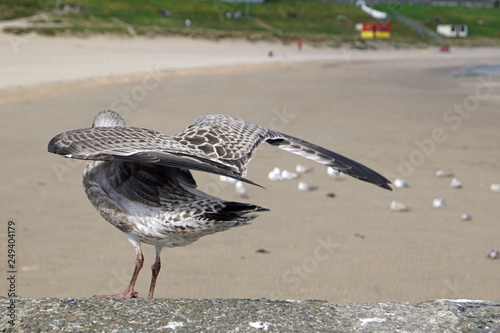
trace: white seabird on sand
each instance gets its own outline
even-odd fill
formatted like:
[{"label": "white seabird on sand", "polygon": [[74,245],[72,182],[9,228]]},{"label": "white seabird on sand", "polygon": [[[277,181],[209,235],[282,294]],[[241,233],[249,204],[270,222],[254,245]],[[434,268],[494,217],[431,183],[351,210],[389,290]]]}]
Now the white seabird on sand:
[{"label": "white seabird on sand", "polygon": [[281,175],[281,177],[285,180],[292,180],[298,178],[298,174],[287,170],[282,170]]},{"label": "white seabird on sand", "polygon": [[329,176],[337,179],[341,177],[342,175],[343,174],[339,171],[331,167],[328,167],[327,169],[327,173]]},{"label": "white seabird on sand", "polygon": [[472,219],[472,215],[467,213],[463,213],[461,216],[461,220],[464,221],[468,221]]},{"label": "white seabird on sand", "polygon": [[140,243],[155,245],[156,258],[152,268],[152,276],[148,297],[152,298],[161,265],[160,254],[163,248],[189,245],[203,236],[227,230],[233,227],[245,225],[258,216],[252,213],[269,210],[258,205],[222,200],[198,190],[190,170],[196,170],[230,177],[246,183],[258,185],[245,178],[248,164],[255,150],[265,142],[282,149],[337,169],[350,176],[390,190],[389,181],[385,177],[355,161],[326,149],[305,141],[246,121],[223,115],[209,115],[198,118],[182,132],[173,136],[168,136],[152,130],[125,126],[125,121],[119,114],[111,110],[98,112],[91,127],[64,132],[51,139],[48,145],[49,152],[78,159],[88,160],[83,174],[83,185],[88,198],[103,218],[123,232],[136,250],[135,268],[128,287],[121,295],[101,295],[100,297],[133,298],[139,296],[134,289],[137,278],[144,262]]},{"label": "white seabird on sand", "polygon": [[307,167],[300,164],[297,164],[295,170],[298,174],[307,173],[308,173],[312,171],[312,167]]},{"label": "white seabird on sand", "polygon": [[445,207],[445,200],[442,198],[437,198],[433,200],[433,207],[437,208],[441,208]]},{"label": "white seabird on sand", "polygon": [[393,200],[390,204],[390,209],[391,211],[400,212],[406,212],[410,210],[410,208],[405,204],[400,202],[394,201]]},{"label": "white seabird on sand", "polygon": [[450,186],[453,188],[460,188],[462,187],[462,183],[456,178],[453,178],[451,182],[450,181]]},{"label": "white seabird on sand", "polygon": [[302,191],[310,191],[315,190],[319,187],[318,186],[309,184],[303,181],[300,181],[298,184],[298,189]]},{"label": "white seabird on sand", "polygon": [[436,176],[439,178],[444,178],[453,177],[454,175],[454,173],[443,170],[439,170],[436,172]]},{"label": "white seabird on sand", "polygon": [[407,180],[401,179],[396,179],[394,182],[394,186],[397,188],[406,188],[410,186],[410,184]]},{"label": "white seabird on sand", "polygon": [[275,167],[268,175],[268,179],[272,180],[273,181],[277,181],[292,180],[298,178],[298,174],[287,170],[283,170],[277,167]]},{"label": "white seabird on sand", "polygon": [[238,180],[233,178],[222,175],[219,176],[220,181],[232,184],[236,184]]},{"label": "white seabird on sand", "polygon": [[487,258],[492,259],[496,259],[500,258],[500,251],[496,249],[493,249],[489,251],[487,255]]},{"label": "white seabird on sand", "polygon": [[235,189],[236,193],[238,193],[241,197],[246,198],[247,196],[247,191],[242,181],[237,181],[235,184]]},{"label": "white seabird on sand", "polygon": [[282,171],[280,168],[276,167],[268,174],[268,179],[274,181],[283,181],[284,179],[282,176]]}]

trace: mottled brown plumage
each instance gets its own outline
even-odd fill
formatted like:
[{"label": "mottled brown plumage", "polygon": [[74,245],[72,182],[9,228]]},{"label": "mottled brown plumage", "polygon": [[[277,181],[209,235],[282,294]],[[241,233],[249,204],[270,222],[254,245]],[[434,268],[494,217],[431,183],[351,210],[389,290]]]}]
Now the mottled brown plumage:
[{"label": "mottled brown plumage", "polygon": [[245,178],[248,163],[254,151],[264,142],[336,169],[361,180],[389,189],[389,181],[378,173],[352,160],[310,143],[230,116],[210,115],[201,117],[182,132],[174,136],[168,136],[151,130],[126,126],[124,120],[115,111],[101,111],[95,118],[92,127],[64,132],[54,137],[49,143],[48,151],[67,157],[88,160],[84,173],[83,182],[86,194],[96,209],[105,219],[123,232],[135,247],[137,256],[135,270],[128,289],[122,294],[106,297],[137,297],[134,287],[137,276],[143,264],[143,257],[140,247],[141,242],[156,246],[156,260],[152,268],[153,275],[149,294],[152,298],[160,266],[160,253],[163,247],[185,246],[205,235],[226,230],[236,226],[248,224],[256,215],[250,213],[268,210],[257,205],[226,201],[208,195],[196,189],[196,184],[189,169],[213,173],[230,177],[254,184]]}]

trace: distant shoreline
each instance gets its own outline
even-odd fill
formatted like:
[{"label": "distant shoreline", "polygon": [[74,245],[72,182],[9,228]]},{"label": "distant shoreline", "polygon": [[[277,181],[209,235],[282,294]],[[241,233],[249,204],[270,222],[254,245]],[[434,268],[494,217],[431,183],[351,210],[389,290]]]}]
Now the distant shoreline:
[{"label": "distant shoreline", "polygon": [[[376,61],[449,58],[451,60],[472,58],[476,59],[493,58],[500,56],[500,48],[493,47],[471,48],[454,48],[448,53],[441,53],[437,47],[393,50],[367,50],[318,48],[305,44],[301,52],[295,45],[285,45],[281,43],[261,42],[251,42],[243,40],[229,40],[213,41],[183,37],[163,37],[149,38],[145,37],[123,38],[112,36],[93,36],[88,38],[68,37],[46,37],[37,35],[19,36],[0,34],[0,66],[3,72],[0,82],[0,91],[14,93],[21,87],[35,87],[48,84],[65,89],[65,84],[109,84],[136,80],[151,70],[177,75],[184,75],[196,72],[214,73],[222,71],[246,70],[254,66],[279,66],[306,61],[336,61],[340,62],[365,61]],[[273,56],[268,56],[271,51]]]}]

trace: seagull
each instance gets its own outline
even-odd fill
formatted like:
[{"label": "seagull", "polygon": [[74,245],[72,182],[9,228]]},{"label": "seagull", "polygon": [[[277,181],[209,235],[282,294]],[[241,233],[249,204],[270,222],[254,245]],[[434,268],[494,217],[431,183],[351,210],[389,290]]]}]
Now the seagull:
[{"label": "seagull", "polygon": [[348,158],[303,140],[242,120],[225,115],[206,115],[197,119],[183,131],[173,137],[148,129],[126,126],[125,120],[115,111],[106,110],[98,113],[93,121],[92,127],[67,131],[53,137],[48,145],[48,151],[69,158],[88,160],[83,173],[83,185],[89,200],[104,219],[122,231],[135,248],[136,256],[135,267],[128,288],[120,295],[97,295],[94,297],[137,298],[138,294],[134,289],[137,278],[144,262],[141,243],[154,245],[156,257],[151,269],[152,275],[148,297],[153,298],[157,278],[161,267],[160,254],[164,247],[187,246],[203,236],[227,230],[233,227],[247,225],[256,217],[255,213],[269,210],[258,205],[223,200],[209,195],[197,189],[196,184],[190,170],[196,170],[228,177],[253,185],[259,185],[245,178],[248,164],[255,150],[264,142],[336,169],[353,177],[390,190],[390,181],[376,172]]}]

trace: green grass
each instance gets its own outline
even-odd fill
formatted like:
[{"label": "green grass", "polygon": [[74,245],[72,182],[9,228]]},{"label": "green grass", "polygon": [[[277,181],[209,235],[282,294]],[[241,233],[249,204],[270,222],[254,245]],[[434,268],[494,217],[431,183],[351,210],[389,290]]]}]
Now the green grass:
[{"label": "green grass", "polygon": [[[153,25],[161,27],[172,27],[183,28],[185,19],[190,18],[193,28],[202,28],[222,30],[267,31],[273,29],[267,29],[255,22],[254,17],[275,29],[294,33],[317,34],[346,33],[350,34],[354,33],[352,22],[370,19],[367,15],[354,6],[342,4],[329,4],[312,2],[290,1],[273,1],[263,5],[250,5],[250,18],[244,17],[238,20],[234,19],[227,19],[224,14],[228,11],[240,11],[245,13],[245,5],[241,3],[226,3],[218,1],[157,1],[153,0],[142,2],[121,1],[105,2],[94,0],[80,1],[86,12],[100,17],[113,16],[127,23],[134,25]],[[159,16],[156,11],[163,8],[168,9],[173,15],[169,18]],[[336,20],[338,14],[347,14],[349,21],[341,23]],[[296,19],[288,19],[288,12],[296,12],[300,16]]]},{"label": "green grass", "polygon": [[0,0],[0,20],[7,20],[29,16],[33,15],[41,10],[46,9],[51,10],[54,8],[48,8],[34,0]]},{"label": "green grass", "polygon": [[[131,30],[137,35],[183,35],[209,38],[244,37],[251,39],[277,39],[288,42],[301,38],[309,43],[335,45],[342,41],[359,42],[359,32],[354,30],[354,23],[374,20],[354,5],[309,1],[268,0],[266,4],[250,4],[250,17],[244,15],[246,7],[244,3],[229,3],[216,1],[164,0],[115,0],[111,1],[97,0],[70,0],[62,2],[72,5],[80,5],[82,9],[81,15],[55,13],[55,0],[0,0],[0,19],[9,19],[32,15],[38,12],[51,13],[44,27],[6,30],[15,33],[23,33],[31,31],[49,35],[68,34],[84,35],[104,33],[117,34],[129,34]],[[500,10],[468,8],[418,6],[400,6],[380,4],[375,7],[390,13],[400,13],[434,30],[437,16],[445,23],[464,23],[469,25],[469,34],[471,38],[488,39],[494,43],[498,42],[498,30],[500,30]],[[392,42],[403,43],[432,43],[433,41],[416,36],[413,30],[397,20],[389,19],[393,29]],[[241,19],[226,19],[225,12],[239,10],[244,14]],[[171,17],[165,17],[157,14],[160,9],[169,9]],[[186,18],[191,19],[192,25],[189,30],[183,25]],[[485,25],[479,25],[477,19],[484,19]],[[287,16],[292,12],[298,16],[292,19]]]}]

